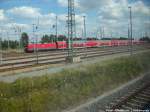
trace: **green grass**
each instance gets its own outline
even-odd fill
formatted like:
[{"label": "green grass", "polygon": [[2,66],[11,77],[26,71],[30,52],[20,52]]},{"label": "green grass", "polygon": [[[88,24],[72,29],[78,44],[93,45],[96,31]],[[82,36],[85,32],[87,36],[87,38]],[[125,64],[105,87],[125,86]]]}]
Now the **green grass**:
[{"label": "green grass", "polygon": [[114,60],[110,60],[102,62],[98,62],[94,64],[81,66],[79,68],[67,70],[63,70],[62,72],[48,76],[21,79],[16,81],[12,83],[6,83],[0,82],[0,112],[53,112],[57,111],[60,112],[60,110],[68,108],[68,107],[77,105],[88,99],[99,96],[100,95],[109,90],[115,88],[120,85],[132,79],[149,70],[150,66],[150,53],[143,53],[145,54],[136,55],[132,57],[127,57],[119,58]]}]

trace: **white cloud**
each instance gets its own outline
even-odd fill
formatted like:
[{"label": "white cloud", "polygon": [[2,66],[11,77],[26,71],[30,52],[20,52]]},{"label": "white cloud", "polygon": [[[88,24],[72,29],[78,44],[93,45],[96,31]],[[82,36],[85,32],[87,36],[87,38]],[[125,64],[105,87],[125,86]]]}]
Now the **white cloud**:
[{"label": "white cloud", "polygon": [[[76,24],[80,24],[83,23],[83,15],[85,14],[76,14],[75,16]],[[66,14],[62,14],[58,15],[59,20],[65,22],[66,22],[67,18],[68,19]]]},{"label": "white cloud", "polygon": [[0,21],[6,21],[7,19],[4,13],[4,10],[2,9],[0,9]]},{"label": "white cloud", "polygon": [[101,7],[101,6],[105,6],[110,5],[114,3],[113,0],[87,0],[89,1],[85,0],[81,0],[77,3],[79,3],[80,9],[85,11],[88,10],[97,9]]},{"label": "white cloud", "polygon": [[31,18],[31,19],[36,17],[41,16],[40,11],[40,9],[39,8],[35,8],[26,6],[23,6],[19,7],[15,7],[7,11],[7,12],[12,14],[13,15],[17,16],[18,17],[27,18]]},{"label": "white cloud", "polygon": [[[141,21],[144,22],[148,16],[149,18],[150,16],[150,14],[148,6],[145,5],[141,0],[130,3],[129,4],[128,0],[87,0],[79,0],[74,2],[76,3],[74,4],[78,4],[78,7],[75,8],[77,8],[82,12],[88,12],[86,13],[93,11],[95,14],[97,16],[93,17],[88,17],[87,26],[87,28],[88,32],[92,30],[92,27],[96,27],[105,26],[105,33],[106,31],[108,35],[109,34],[112,32],[114,32],[114,33],[127,36],[127,32],[129,17],[129,11],[128,6],[132,6],[133,22],[133,30],[137,31],[143,28],[139,28],[142,27]],[[83,21],[82,17],[78,17],[78,15],[77,14],[76,20],[80,27],[82,27]],[[58,3],[62,6],[67,6],[67,0],[58,0]],[[93,21],[94,19],[96,20],[94,21]],[[91,26],[88,26],[89,25]],[[135,33],[136,35],[136,32]]]},{"label": "white cloud", "polygon": [[[68,0],[57,0],[58,4],[60,4],[60,6],[67,7],[68,5]],[[81,7],[79,5],[79,0],[74,0],[74,3],[76,4],[74,4],[76,8],[77,8]]]},{"label": "white cloud", "polygon": [[[87,13],[87,15],[92,12],[95,16],[91,16],[91,15],[86,18],[87,32],[92,32],[97,30],[97,28],[101,27],[105,27],[105,34],[110,35],[111,31],[112,32],[116,34],[125,35],[127,36],[127,32],[129,17],[129,11],[128,6],[132,6],[133,22],[133,24],[134,34],[138,34],[135,32],[139,32],[143,27],[147,26],[147,28],[149,28],[148,23],[150,23],[150,20],[149,20],[145,18],[150,18],[150,10],[148,6],[146,6],[142,0],[137,1],[130,3],[126,0],[75,0],[75,6],[78,12],[79,13],[79,12],[83,13],[83,12]],[[22,6],[20,7],[15,7],[6,11],[2,10],[0,10],[0,21],[6,19],[4,12],[8,12],[8,14],[18,22],[17,24],[25,28],[25,29],[29,29],[30,32],[32,32],[32,23],[37,24],[37,19],[39,16],[40,27],[40,31],[48,31],[52,30],[53,33],[54,29],[51,29],[53,24],[55,24],[56,20],[56,14],[52,12],[44,14],[42,13],[42,9],[33,7],[26,6]],[[62,13],[57,15],[58,17],[58,27],[59,33],[63,33],[65,29],[67,31],[66,25],[67,15],[67,11],[66,14]],[[83,14],[77,14],[76,15],[76,20],[77,26],[76,24],[77,29],[77,33],[81,33],[83,28]],[[68,0],[57,0],[58,3],[63,7],[67,8],[68,2]],[[25,22],[25,23],[22,22],[26,21]],[[26,24],[31,24],[29,25]]]},{"label": "white cloud", "polygon": [[[101,27],[105,26],[105,31],[110,34],[112,32],[120,32],[120,34],[122,34],[127,35],[127,31],[129,18],[129,11],[128,6],[132,6],[133,24],[134,35],[136,36],[137,32],[141,30],[143,27],[143,22],[146,21],[150,21],[150,20],[147,20],[147,18],[150,18],[150,11],[149,7],[145,5],[142,1],[137,1],[130,3],[129,4],[128,0],[89,0],[87,3],[87,0],[80,0],[80,7],[82,11],[90,11],[94,9],[99,10],[98,12],[97,10],[98,16],[98,21]],[[92,22],[91,20],[90,22]]]},{"label": "white cloud", "polygon": [[16,32],[14,31],[18,28],[21,28],[22,30],[23,31],[28,30],[32,27],[27,24],[19,23],[14,23],[16,22],[12,23],[8,23],[4,25],[3,25],[2,29],[6,31],[12,32]]},{"label": "white cloud", "polygon": [[14,23],[14,27],[17,26],[15,27],[19,27],[23,30],[27,30],[31,28],[32,27],[27,24],[18,23]]},{"label": "white cloud", "polygon": [[56,18],[56,14],[54,13],[51,13],[47,14],[43,15],[45,14],[42,15],[41,13],[41,17],[38,19],[40,20],[39,23],[42,27],[49,26],[54,24]]},{"label": "white cloud", "polygon": [[58,0],[58,2],[61,6],[66,7],[68,4],[68,0]]},{"label": "white cloud", "polygon": [[15,7],[11,9],[10,8],[7,12],[10,14],[12,14],[12,17],[21,18],[22,20],[26,20],[29,19],[31,20],[27,22],[32,25],[33,24],[37,24],[38,20],[39,17],[39,23],[41,28],[45,28],[49,27],[49,26],[54,24],[55,19],[56,15],[55,13],[42,14],[40,10],[41,10],[40,8],[36,8],[27,6],[24,6],[20,7]]},{"label": "white cloud", "polygon": [[141,1],[138,1],[130,5],[133,7],[133,12],[137,13],[135,14],[140,14],[150,16],[150,8],[147,6]]}]

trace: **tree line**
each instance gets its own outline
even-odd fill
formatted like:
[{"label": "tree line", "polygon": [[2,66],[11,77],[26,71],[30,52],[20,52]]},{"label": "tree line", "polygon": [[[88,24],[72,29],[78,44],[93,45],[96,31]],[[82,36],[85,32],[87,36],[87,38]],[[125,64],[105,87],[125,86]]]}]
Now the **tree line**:
[{"label": "tree line", "polygon": [[146,41],[150,43],[150,37],[147,36],[145,37],[140,38],[140,41]]},{"label": "tree line", "polygon": [[[24,31],[21,35],[21,37],[19,41],[15,40],[1,40],[1,37],[0,40],[0,48],[4,50],[7,49],[12,49],[25,48],[29,43],[29,37],[27,33],[25,32]],[[64,35],[59,35],[57,36],[52,34],[48,35],[47,34],[43,35],[40,41],[40,43],[50,43],[58,41],[67,41],[68,43],[68,38]],[[112,40],[116,39],[119,40],[117,39],[122,40],[127,40],[129,39],[125,37],[121,37],[119,38],[103,38],[100,40],[110,40],[114,39]],[[138,40],[145,41],[146,41],[150,43],[150,37],[146,36],[144,37],[142,37]],[[99,40],[99,39],[92,37],[88,38],[90,37],[86,38],[86,40]],[[73,41],[79,41],[84,39],[75,37],[74,39],[73,37]]]},{"label": "tree line", "polygon": [[52,34],[50,35],[45,34],[47,35],[43,35],[41,39],[41,43],[49,43],[59,41],[67,41],[67,37],[64,35],[59,35],[57,36]]},{"label": "tree line", "polygon": [[0,38],[0,48],[4,50],[9,49],[15,49],[24,48],[27,44],[28,46],[29,41],[29,37],[27,33],[23,32],[19,41],[15,40],[5,40],[7,39],[3,40]]},{"label": "tree line", "polygon": [[1,43],[0,46],[3,50],[11,48],[12,49],[17,49],[19,45],[19,42],[15,40],[16,41],[11,40],[7,41],[9,40],[4,40],[0,42]]}]

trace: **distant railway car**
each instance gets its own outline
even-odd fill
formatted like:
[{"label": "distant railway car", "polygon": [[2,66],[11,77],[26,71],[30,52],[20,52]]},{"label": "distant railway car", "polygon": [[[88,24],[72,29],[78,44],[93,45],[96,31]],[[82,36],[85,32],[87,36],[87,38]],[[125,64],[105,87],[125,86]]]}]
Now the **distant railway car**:
[{"label": "distant railway car", "polygon": [[60,42],[56,42],[56,47],[57,45],[56,49],[66,49],[67,48],[67,44],[66,41],[58,41]]},{"label": "distant railway car", "polygon": [[76,48],[81,48],[85,47],[85,42],[83,41],[74,41],[73,43],[73,47]]},{"label": "distant railway car", "polygon": [[100,42],[100,46],[112,46],[112,44],[110,40],[103,40]]},{"label": "distant railway car", "polygon": [[118,41],[116,40],[111,40],[111,46],[118,46]]},{"label": "distant railway car", "polygon": [[145,41],[137,41],[137,44],[140,45],[146,43]]},{"label": "distant railway car", "polygon": [[[111,47],[116,46],[125,46],[130,44],[130,41],[128,40],[99,40],[97,41],[74,41],[73,43],[73,47],[75,48],[79,48],[88,47],[86,48],[93,47],[98,47],[107,46]],[[68,47],[68,45],[66,41],[60,41],[52,43],[38,44],[30,44],[26,46],[25,51],[26,52],[34,52],[34,50],[41,51],[55,50],[58,49],[67,49]],[[133,44],[136,45],[140,45],[146,43],[143,41],[139,41],[133,40]]]},{"label": "distant railway car", "polygon": [[88,41],[86,42],[85,43],[85,47],[97,47],[98,46],[98,42],[96,41]]},{"label": "distant railway car", "polygon": [[28,52],[33,52],[35,50],[40,51],[44,51],[57,49],[57,47],[56,43],[46,43],[44,44],[28,44],[28,46],[26,46],[25,51]]},{"label": "distant railway car", "polygon": [[118,40],[118,46],[123,46],[128,45],[127,41],[125,40]]}]

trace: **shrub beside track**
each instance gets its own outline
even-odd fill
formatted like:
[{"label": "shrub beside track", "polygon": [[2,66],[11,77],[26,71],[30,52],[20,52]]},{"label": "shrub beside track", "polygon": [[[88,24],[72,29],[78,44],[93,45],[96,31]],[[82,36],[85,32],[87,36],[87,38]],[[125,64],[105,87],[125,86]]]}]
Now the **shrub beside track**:
[{"label": "shrub beside track", "polygon": [[148,71],[150,67],[150,53],[145,53],[141,54],[135,55],[132,57],[124,57],[113,60],[105,61],[102,63],[97,62],[96,64],[81,66],[79,68],[75,69],[65,70],[59,73],[50,76],[46,76],[22,79],[15,81],[17,82],[10,83],[6,83],[0,82],[0,106],[1,112],[53,112],[62,110],[67,108],[71,106],[74,106],[93,97],[99,96],[100,95],[108,90],[112,89],[128,81],[137,77],[142,73]]}]

